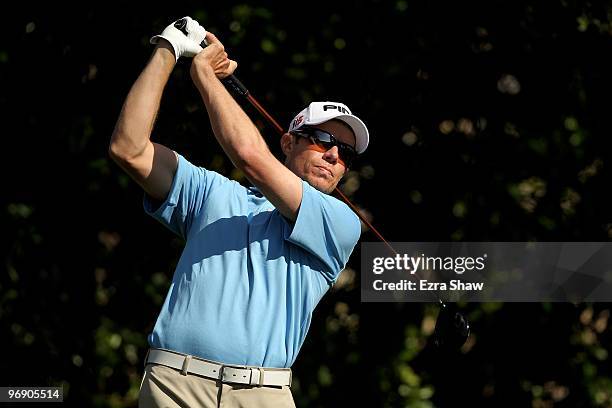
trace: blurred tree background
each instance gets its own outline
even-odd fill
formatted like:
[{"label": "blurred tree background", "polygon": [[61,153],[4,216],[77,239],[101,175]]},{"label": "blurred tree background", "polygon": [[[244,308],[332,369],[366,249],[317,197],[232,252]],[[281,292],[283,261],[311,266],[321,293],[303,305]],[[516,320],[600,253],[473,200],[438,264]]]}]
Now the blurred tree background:
[{"label": "blurred tree background", "polygon": [[[389,241],[609,241],[612,237],[610,158],[612,74],[612,5],[610,1],[508,1],[445,2],[420,0],[286,3],[231,1],[216,4],[190,1],[181,4],[127,3],[19,3],[3,18],[0,57],[3,189],[0,211],[4,260],[0,283],[0,341],[5,352],[0,362],[0,385],[63,385],[69,406],[135,407],[147,338],[166,293],[183,243],[142,212],[142,191],[107,157],[108,142],[125,96],[153,50],[147,40],[175,19],[189,14],[218,35],[239,65],[237,76],[283,125],[310,100],[341,100],[368,123],[372,136],[370,147],[345,180],[342,189],[365,210]],[[438,308],[428,304],[361,304],[359,290],[359,246],[335,289],[318,305],[308,337],[294,368],[294,396],[298,406],[440,407],[471,406],[520,407],[612,407],[610,304],[464,304],[475,333],[459,354],[443,355],[428,343]],[[164,96],[153,139],[176,150],[195,163],[244,182],[214,140],[205,110],[189,77],[189,61],[177,65]],[[249,107],[245,107],[276,150],[277,137]],[[377,240],[365,230],[361,241]]]}]

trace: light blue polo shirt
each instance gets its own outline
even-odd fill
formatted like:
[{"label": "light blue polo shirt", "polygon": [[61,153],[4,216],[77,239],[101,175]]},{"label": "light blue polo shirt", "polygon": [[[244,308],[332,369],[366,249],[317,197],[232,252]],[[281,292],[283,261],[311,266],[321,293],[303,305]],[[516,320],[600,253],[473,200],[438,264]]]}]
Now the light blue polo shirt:
[{"label": "light blue polo shirt", "polygon": [[313,310],[325,293],[338,278],[360,236],[359,218],[342,202],[315,189],[303,180],[303,196],[295,224],[288,222],[256,188],[248,188],[215,172],[197,167],[178,154],[178,168],[166,201],[158,207],[145,195],[144,210],[185,240],[186,244],[177,266],[170,288],[154,328],[148,339],[151,346],[173,350],[228,364],[273,367],[289,367],[294,363],[309,328]]}]

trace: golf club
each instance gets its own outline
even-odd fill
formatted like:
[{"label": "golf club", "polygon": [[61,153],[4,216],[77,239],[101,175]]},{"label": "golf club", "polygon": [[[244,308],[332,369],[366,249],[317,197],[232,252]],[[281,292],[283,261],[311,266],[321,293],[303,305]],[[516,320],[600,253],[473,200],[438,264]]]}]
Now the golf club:
[{"label": "golf club", "polygon": [[[436,322],[433,336],[434,344],[440,348],[453,349],[457,349],[463,345],[469,336],[470,332],[470,326],[468,321],[464,315],[459,312],[456,304],[447,304],[436,294],[440,309]],[[263,107],[251,94],[248,90],[235,75],[231,75],[221,80],[233,95],[239,95],[245,98],[277,132],[281,137],[285,132],[283,128]],[[398,253],[371,224],[340,190],[337,186],[335,192],[356,214],[359,218],[389,249],[393,254],[398,255]],[[186,28],[187,23],[185,19],[181,19],[175,23],[175,27],[187,35]],[[201,45],[205,48],[208,44],[204,40]]]}]

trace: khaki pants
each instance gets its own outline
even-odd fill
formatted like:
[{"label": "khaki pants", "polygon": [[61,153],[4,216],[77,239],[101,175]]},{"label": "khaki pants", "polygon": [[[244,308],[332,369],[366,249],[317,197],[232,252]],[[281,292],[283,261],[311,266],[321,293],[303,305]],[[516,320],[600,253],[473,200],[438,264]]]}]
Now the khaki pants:
[{"label": "khaki pants", "polygon": [[143,408],[162,407],[186,407],[193,408],[197,407],[214,408],[261,408],[266,407],[283,408],[287,407],[296,408],[290,390],[288,386],[278,387],[265,386],[261,387],[238,384],[227,384],[214,380],[192,374],[182,375],[179,371],[162,365],[148,364],[145,369],[145,373],[142,381],[139,398],[139,407]]}]

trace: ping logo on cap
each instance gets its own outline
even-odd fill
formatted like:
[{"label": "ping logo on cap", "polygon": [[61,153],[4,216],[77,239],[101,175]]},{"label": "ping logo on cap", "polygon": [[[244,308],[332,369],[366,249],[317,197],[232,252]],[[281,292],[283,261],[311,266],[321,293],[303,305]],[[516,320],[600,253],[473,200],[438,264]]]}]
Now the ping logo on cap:
[{"label": "ping logo on cap", "polygon": [[328,104],[323,106],[323,111],[332,110],[330,109],[335,109],[342,113],[347,114],[351,114],[351,112],[349,110],[342,106],[338,105],[332,105]]}]

